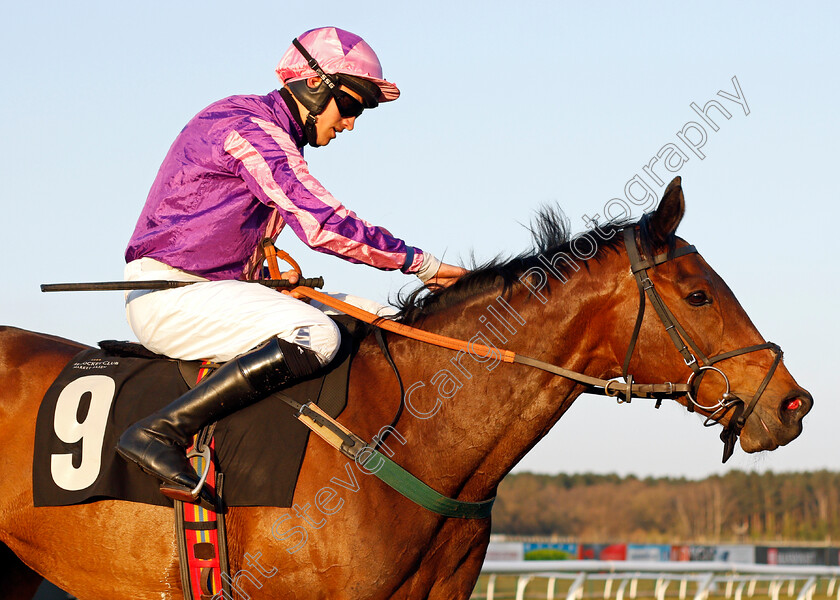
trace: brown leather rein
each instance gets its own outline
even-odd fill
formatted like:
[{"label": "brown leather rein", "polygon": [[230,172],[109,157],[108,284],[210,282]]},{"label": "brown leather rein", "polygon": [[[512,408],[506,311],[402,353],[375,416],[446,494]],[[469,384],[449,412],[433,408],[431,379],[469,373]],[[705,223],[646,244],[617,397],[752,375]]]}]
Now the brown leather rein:
[{"label": "brown leather rein", "polygon": [[[644,259],[635,236],[638,232],[641,243],[647,248],[647,215],[637,223],[623,228],[624,243],[639,292],[639,310],[622,369],[624,382],[593,377],[508,350],[473,343],[425,331],[383,318],[308,287],[294,287],[296,292],[362,321],[398,335],[448,349],[467,352],[475,356],[494,358],[507,363],[516,363],[539,369],[575,381],[588,387],[586,393],[596,393],[618,398],[619,402],[629,402],[633,398],[654,398],[658,409],[661,400],[687,396],[689,412],[697,408],[706,413],[705,426],[711,426],[719,422],[728,411],[735,410],[720,436],[724,444],[723,463],[731,456],[738,436],[770,381],[782,357],[782,352],[778,345],[768,342],[725,352],[710,358],[705,355],[667,307],[648,276],[648,270],[673,259],[697,252],[693,245],[676,248],[674,243],[667,252]],[[629,364],[635,349],[648,298],[671,340],[692,372],[685,383],[636,383],[628,372]],[[765,377],[748,404],[730,392],[729,380],[724,371],[712,365],[730,358],[761,350],[770,350],[776,356]],[[709,405],[699,403],[696,396],[702,378],[712,370],[724,379],[725,391],[716,403]],[[299,267],[282,251],[271,251],[266,244],[267,259],[272,254],[291,263],[300,274]],[[269,269],[273,278],[280,278],[279,268],[269,260]]]}]

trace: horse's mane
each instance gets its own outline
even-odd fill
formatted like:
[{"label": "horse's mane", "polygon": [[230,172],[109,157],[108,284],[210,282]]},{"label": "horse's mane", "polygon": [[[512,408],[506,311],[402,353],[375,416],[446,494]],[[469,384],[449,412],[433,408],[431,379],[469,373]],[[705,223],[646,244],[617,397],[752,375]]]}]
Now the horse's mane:
[{"label": "horse's mane", "polygon": [[[423,286],[406,295],[400,295],[395,303],[399,310],[396,319],[409,325],[426,316],[434,314],[492,288],[502,287],[502,293],[506,294],[515,286],[520,284],[519,279],[531,267],[545,267],[538,257],[549,259],[559,252],[564,252],[577,264],[588,270],[588,260],[599,261],[606,250],[613,249],[621,242],[621,236],[615,234],[627,224],[615,225],[611,223],[597,227],[599,234],[589,232],[590,238],[596,241],[597,248],[593,256],[587,260],[575,258],[570,247],[575,238],[571,235],[569,221],[561,209],[555,206],[543,206],[538,211],[528,228],[532,235],[532,246],[514,258],[505,258],[501,254],[483,264],[473,264],[469,273],[462,277],[453,285],[444,289],[436,289],[430,286]],[[555,268],[565,276],[570,275],[573,269],[561,261]]]}]

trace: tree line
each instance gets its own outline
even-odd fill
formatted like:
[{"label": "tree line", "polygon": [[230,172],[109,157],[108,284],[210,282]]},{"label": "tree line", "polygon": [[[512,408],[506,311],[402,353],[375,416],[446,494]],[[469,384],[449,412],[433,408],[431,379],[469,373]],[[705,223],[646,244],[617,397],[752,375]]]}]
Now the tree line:
[{"label": "tree line", "polygon": [[549,475],[522,473],[507,476],[500,485],[493,515],[492,533],[526,536],[556,536],[590,542],[624,541],[634,543],[728,543],[768,541],[796,541],[827,542],[840,540],[840,473],[829,471],[778,473],[736,471],[699,480],[680,478],[660,478],[593,474]]}]

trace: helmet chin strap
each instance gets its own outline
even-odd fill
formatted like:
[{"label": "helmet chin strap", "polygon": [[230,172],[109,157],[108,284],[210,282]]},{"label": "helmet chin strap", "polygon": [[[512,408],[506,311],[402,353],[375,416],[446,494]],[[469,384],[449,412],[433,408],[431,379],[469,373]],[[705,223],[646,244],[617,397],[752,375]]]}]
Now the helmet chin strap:
[{"label": "helmet chin strap", "polygon": [[308,144],[314,147],[318,147],[316,125],[318,117],[323,113],[332,97],[331,92],[328,86],[322,83],[313,88],[309,86],[307,80],[299,80],[286,84],[292,95],[308,110],[308,116],[303,124],[303,128],[306,135]]},{"label": "helmet chin strap", "polygon": [[308,144],[313,147],[319,147],[317,140],[317,128],[316,130],[317,117],[310,112],[307,117],[306,121],[304,124],[304,132],[306,136]]}]

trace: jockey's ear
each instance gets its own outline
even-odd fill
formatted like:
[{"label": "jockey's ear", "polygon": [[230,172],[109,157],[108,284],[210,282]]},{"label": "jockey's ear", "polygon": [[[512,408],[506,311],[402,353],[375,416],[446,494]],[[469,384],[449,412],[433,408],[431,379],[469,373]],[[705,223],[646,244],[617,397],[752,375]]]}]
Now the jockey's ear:
[{"label": "jockey's ear", "polygon": [[681,177],[675,177],[667,187],[657,208],[651,216],[649,224],[649,233],[654,246],[662,245],[674,234],[683,217],[685,210],[685,201],[681,186]]}]

